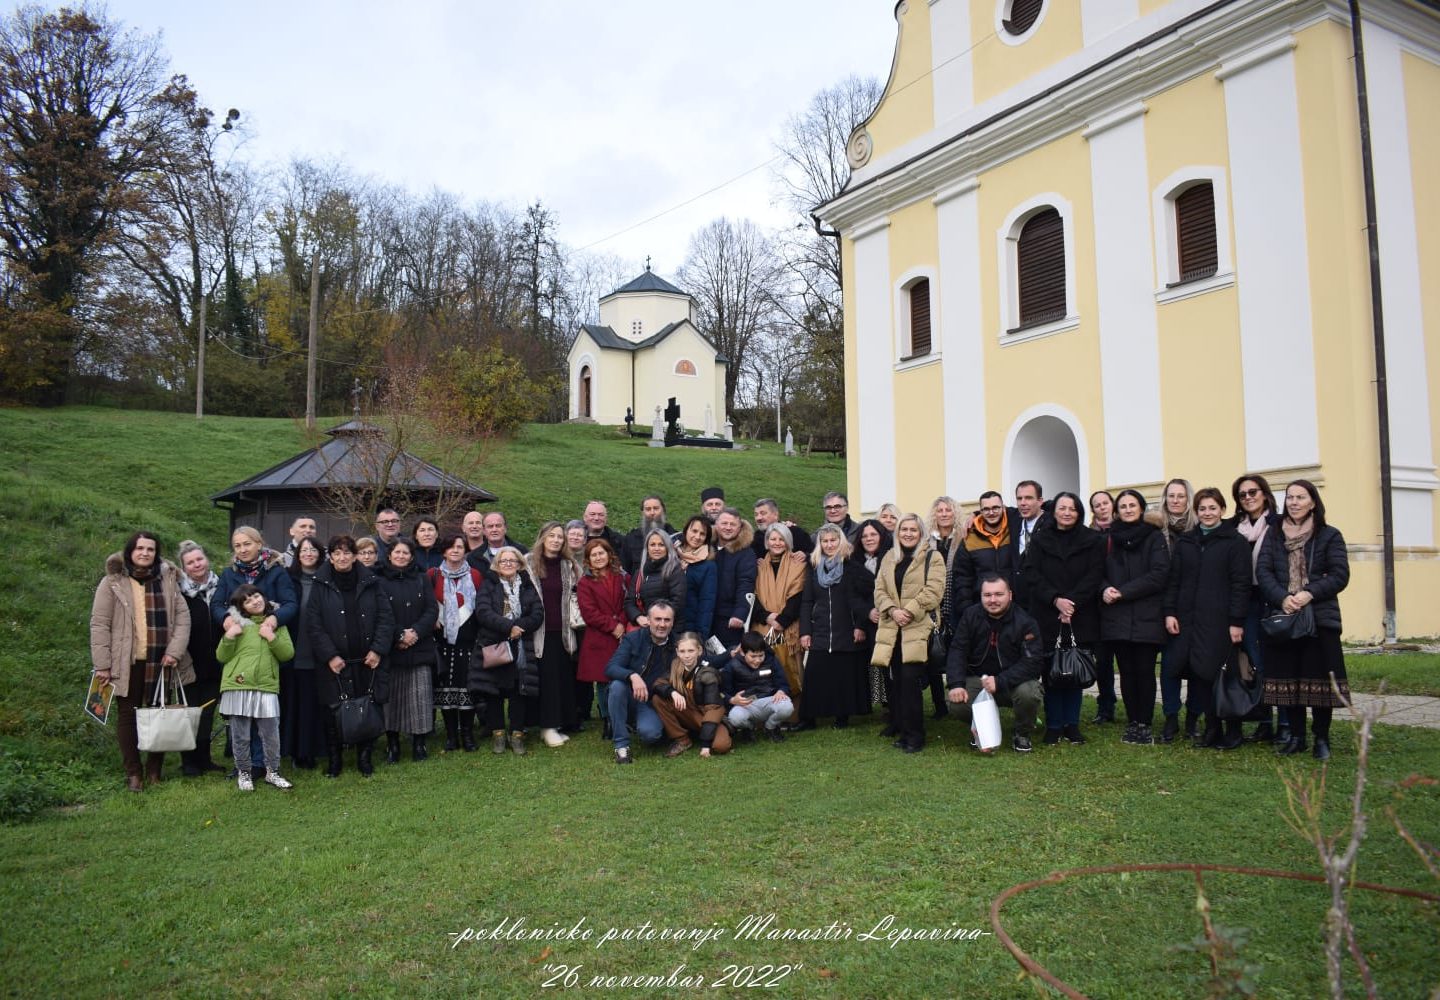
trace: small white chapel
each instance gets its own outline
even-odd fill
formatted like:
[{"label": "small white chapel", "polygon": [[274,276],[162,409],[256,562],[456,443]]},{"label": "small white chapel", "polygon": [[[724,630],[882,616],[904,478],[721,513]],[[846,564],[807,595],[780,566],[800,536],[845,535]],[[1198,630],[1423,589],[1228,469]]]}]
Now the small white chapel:
[{"label": "small white chapel", "polygon": [[690,295],[652,272],[648,259],[644,273],[599,299],[599,324],[584,324],[576,335],[568,354],[570,419],[616,425],[623,423],[628,408],[640,429],[652,426],[658,406],[662,411],[673,396],[681,410],[680,421],[686,429],[719,434],[725,422],[724,395],[727,360],[698,329],[696,304]]}]

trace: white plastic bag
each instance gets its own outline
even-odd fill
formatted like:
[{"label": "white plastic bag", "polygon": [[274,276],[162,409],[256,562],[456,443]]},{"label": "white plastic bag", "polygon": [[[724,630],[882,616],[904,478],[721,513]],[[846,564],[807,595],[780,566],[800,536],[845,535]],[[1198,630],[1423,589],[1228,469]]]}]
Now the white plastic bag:
[{"label": "white plastic bag", "polygon": [[1001,725],[996,701],[990,693],[982,689],[971,702],[972,714],[972,732],[981,751],[990,752],[1001,744]]}]

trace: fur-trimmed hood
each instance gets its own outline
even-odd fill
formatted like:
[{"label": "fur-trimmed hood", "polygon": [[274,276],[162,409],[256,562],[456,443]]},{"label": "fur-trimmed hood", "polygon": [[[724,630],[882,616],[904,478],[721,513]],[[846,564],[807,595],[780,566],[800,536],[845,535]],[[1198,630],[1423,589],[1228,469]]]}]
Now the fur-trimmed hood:
[{"label": "fur-trimmed hood", "polygon": [[[105,572],[107,576],[128,576],[124,560],[123,549],[112,553],[105,561]],[[180,572],[179,567],[168,560],[160,558],[160,571],[162,575],[172,575],[178,580]]]}]

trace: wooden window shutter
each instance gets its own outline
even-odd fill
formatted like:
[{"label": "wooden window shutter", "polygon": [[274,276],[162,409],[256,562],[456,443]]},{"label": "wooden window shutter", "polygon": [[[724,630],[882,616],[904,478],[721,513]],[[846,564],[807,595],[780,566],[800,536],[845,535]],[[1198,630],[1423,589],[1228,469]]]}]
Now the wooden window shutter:
[{"label": "wooden window shutter", "polygon": [[1010,7],[1010,16],[1002,22],[1005,30],[1013,35],[1022,35],[1033,26],[1042,10],[1044,0],[1013,0]]},{"label": "wooden window shutter", "polygon": [[1067,313],[1063,220],[1055,208],[1047,208],[1029,219],[1023,226],[1017,244],[1017,275],[1019,290],[1019,326],[1025,327],[1064,318]]},{"label": "wooden window shutter", "polygon": [[1209,181],[1191,186],[1174,199],[1176,218],[1176,233],[1178,248],[1178,279],[1181,283],[1211,276],[1218,270],[1218,253],[1215,220],[1215,205],[1213,187]]},{"label": "wooden window shutter", "polygon": [[910,344],[909,357],[916,357],[930,354],[932,349],[929,284],[928,279],[920,279],[909,288],[910,316]]}]

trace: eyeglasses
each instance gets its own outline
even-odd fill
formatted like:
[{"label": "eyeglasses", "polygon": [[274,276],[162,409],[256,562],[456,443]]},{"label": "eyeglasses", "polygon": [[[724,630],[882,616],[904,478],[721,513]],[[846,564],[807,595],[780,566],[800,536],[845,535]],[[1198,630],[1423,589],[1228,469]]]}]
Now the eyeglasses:
[{"label": "eyeglasses", "polygon": [[979,511],[983,514],[989,514],[1001,512],[1003,508],[999,506],[995,506],[991,507],[981,507]]},{"label": "eyeglasses", "polygon": [[1261,495],[1262,491],[1257,488],[1239,490],[1238,494],[1240,498],[1246,499],[1255,497]]},{"label": "eyeglasses", "polygon": [[824,509],[828,511],[845,509],[846,504],[825,504]]},{"label": "eyeglasses", "polygon": [[519,565],[519,560],[511,558],[497,560],[497,565]]},{"label": "eyeglasses", "polygon": [[397,525],[401,523],[399,518],[392,518],[390,519],[380,519],[375,523],[383,525]]}]

